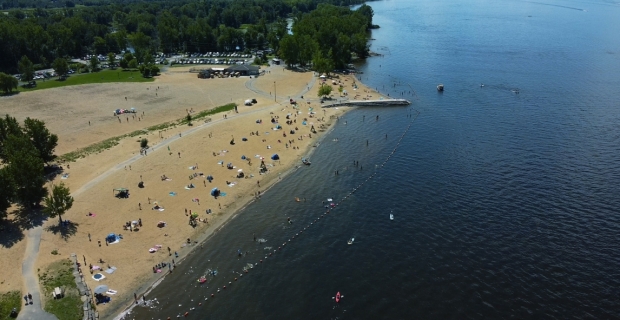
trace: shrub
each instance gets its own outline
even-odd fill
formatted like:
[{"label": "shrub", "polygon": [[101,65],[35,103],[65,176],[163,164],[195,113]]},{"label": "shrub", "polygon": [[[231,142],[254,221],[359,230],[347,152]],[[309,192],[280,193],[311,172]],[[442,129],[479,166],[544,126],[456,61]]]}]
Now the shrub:
[{"label": "shrub", "polygon": [[140,141],[140,147],[143,149],[148,147],[148,139],[144,138],[143,137]]}]

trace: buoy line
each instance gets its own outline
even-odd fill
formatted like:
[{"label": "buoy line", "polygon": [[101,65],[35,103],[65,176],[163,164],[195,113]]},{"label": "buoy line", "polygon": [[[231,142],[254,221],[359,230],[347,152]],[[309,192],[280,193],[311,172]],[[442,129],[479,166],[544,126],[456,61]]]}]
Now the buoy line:
[{"label": "buoy line", "polygon": [[[339,201],[328,207],[326,211],[321,214],[304,228],[291,237],[275,250],[275,249],[258,262],[252,264],[248,263],[243,269],[243,272],[238,273],[238,277],[242,278],[244,273],[248,274],[250,270],[267,260],[267,259],[283,249],[284,247],[294,239],[302,234],[304,230],[305,230],[316,223],[320,221],[321,217],[324,217],[337,207],[341,203],[374,177],[376,176],[377,170],[385,166],[385,165],[394,154],[420,113],[420,112],[416,110],[416,114],[404,131],[398,140],[393,150],[381,164],[380,166],[376,167],[375,171],[365,180],[354,188],[344,197]],[[225,284],[221,287],[215,288],[216,292],[212,292],[209,297],[213,298],[217,297],[214,293],[218,293],[227,288]],[[175,317],[180,318],[181,316],[186,317],[190,315],[189,311],[186,311],[182,314],[180,313]],[[228,287],[232,286],[233,281],[237,282],[238,278],[234,276],[234,280],[228,282]],[[208,297],[205,296],[204,301],[208,301]],[[202,306],[202,302],[198,302],[198,306]],[[190,310],[195,310],[193,306]],[[166,318],[170,320],[171,316]],[[251,264],[250,268],[246,267]]]}]

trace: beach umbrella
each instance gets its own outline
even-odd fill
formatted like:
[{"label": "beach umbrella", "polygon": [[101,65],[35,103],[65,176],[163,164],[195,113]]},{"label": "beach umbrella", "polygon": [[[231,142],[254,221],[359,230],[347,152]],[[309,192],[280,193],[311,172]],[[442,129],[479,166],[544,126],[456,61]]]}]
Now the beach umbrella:
[{"label": "beach umbrella", "polygon": [[104,285],[100,285],[95,288],[93,292],[96,294],[100,294],[104,293],[108,291],[108,286]]}]

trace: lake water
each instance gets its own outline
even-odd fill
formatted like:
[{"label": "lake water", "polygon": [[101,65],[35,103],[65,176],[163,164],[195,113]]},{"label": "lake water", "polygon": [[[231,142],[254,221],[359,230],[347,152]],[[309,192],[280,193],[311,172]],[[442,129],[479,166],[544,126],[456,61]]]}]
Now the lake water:
[{"label": "lake water", "polygon": [[[132,314],[136,319],[164,319],[188,312],[191,319],[595,319],[619,317],[620,259],[620,25],[620,3],[609,1],[422,1],[390,0],[369,3],[375,11],[374,23],[382,27],[372,32],[371,50],[381,54],[359,66],[363,82],[387,94],[412,100],[412,107],[366,108],[349,112],[311,156],[312,165],[296,171],[266,193],[261,200],[246,208],[148,295],[148,299],[158,299],[153,308],[136,308]],[[219,273],[204,285],[197,285],[196,278],[215,268]],[[314,222],[325,211],[322,202],[329,198],[340,204],[327,215]],[[338,290],[345,296],[338,305],[332,300]],[[242,272],[248,263],[257,264],[247,274]],[[445,84],[445,93],[435,91],[438,83]],[[396,147],[396,151],[384,167],[380,166]],[[253,234],[267,242],[259,244],[253,241]],[[293,202],[294,197],[306,198],[306,202]],[[361,184],[345,201],[339,202]]]}]

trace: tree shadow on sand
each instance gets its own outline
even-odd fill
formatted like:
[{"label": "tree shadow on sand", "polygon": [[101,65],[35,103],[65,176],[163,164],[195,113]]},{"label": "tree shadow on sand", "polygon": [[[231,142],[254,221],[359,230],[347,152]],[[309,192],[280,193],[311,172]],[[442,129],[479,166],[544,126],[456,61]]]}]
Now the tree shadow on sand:
[{"label": "tree shadow on sand", "polygon": [[66,241],[72,236],[76,234],[79,224],[74,222],[69,221],[63,221],[63,223],[61,224],[54,224],[49,226],[45,228],[45,231],[51,232],[55,235],[60,235],[62,239]]},{"label": "tree shadow on sand", "polygon": [[0,246],[7,248],[9,248],[24,239],[24,233],[22,229],[12,220],[2,219],[0,222]]},{"label": "tree shadow on sand", "polygon": [[8,216],[13,218],[0,220],[0,245],[9,248],[24,239],[24,231],[42,225],[47,220],[47,216],[39,209],[28,209],[21,207],[16,209]]}]

